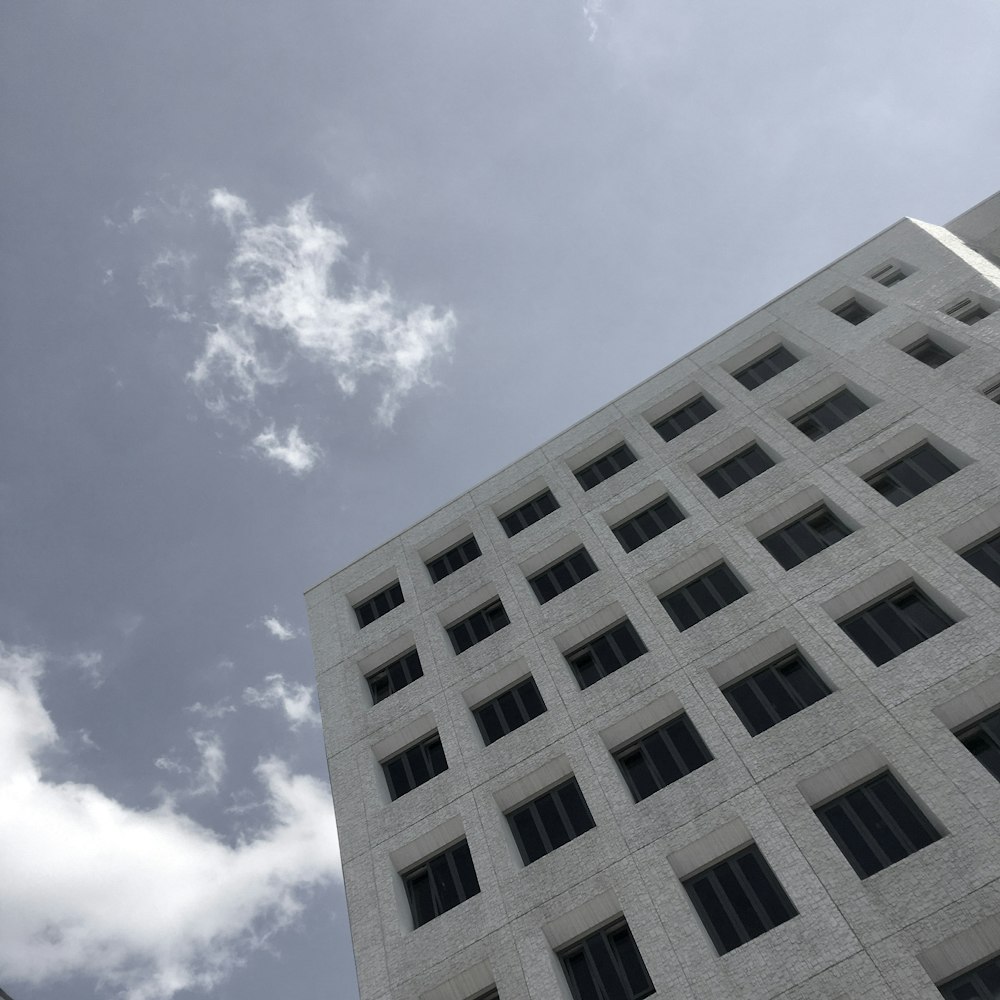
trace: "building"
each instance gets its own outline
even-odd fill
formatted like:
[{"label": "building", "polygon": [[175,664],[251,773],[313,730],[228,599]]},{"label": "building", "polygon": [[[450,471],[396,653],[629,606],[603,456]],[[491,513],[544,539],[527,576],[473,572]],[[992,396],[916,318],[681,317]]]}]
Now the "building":
[{"label": "building", "polygon": [[681,1000],[890,1000],[1000,997],[1000,253],[1000,193],[943,227],[904,219],[308,592],[307,598],[362,1000],[620,1000],[651,996]]}]

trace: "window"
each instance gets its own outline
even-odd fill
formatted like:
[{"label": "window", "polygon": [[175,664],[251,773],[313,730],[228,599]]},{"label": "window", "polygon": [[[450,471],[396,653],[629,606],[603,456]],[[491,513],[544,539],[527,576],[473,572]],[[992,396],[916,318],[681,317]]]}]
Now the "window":
[{"label": "window", "polygon": [[906,348],[904,352],[919,361],[932,368],[937,368],[953,358],[954,354],[950,352],[927,335]]},{"label": "window", "polygon": [[501,601],[497,599],[458,622],[447,628],[455,653],[459,654],[508,625],[509,619]]},{"label": "window", "polygon": [[998,382],[989,386],[983,390],[984,394],[993,401],[1000,404],[1000,380]]},{"label": "window", "polygon": [[653,427],[660,435],[664,441],[670,441],[717,411],[715,406],[703,396],[698,397],[656,422]]},{"label": "window", "polygon": [[871,279],[886,287],[890,287],[904,280],[909,275],[896,264],[890,262],[881,266],[867,275]]},{"label": "window", "polygon": [[448,769],[447,763],[439,735],[435,732],[393,757],[382,762],[382,766],[392,800],[396,799]]},{"label": "window", "polygon": [[478,994],[469,1000],[499,1000],[499,994],[495,987],[492,987],[482,994]]},{"label": "window", "polygon": [[756,443],[748,448],[701,475],[701,478],[718,497],[723,497],[776,464],[769,455]]},{"label": "window", "polygon": [[819,807],[816,812],[821,822],[861,879],[867,878],[938,840],[940,836],[899,783],[890,773],[886,772]]},{"label": "window", "polygon": [[818,440],[868,409],[868,406],[849,390],[845,388],[829,398],[791,419],[793,425],[812,440]]},{"label": "window", "polygon": [[354,607],[355,613],[360,627],[364,628],[396,607],[404,603],[404,599],[399,582],[395,581],[393,584]]},{"label": "window", "polygon": [[423,676],[422,666],[417,651],[414,649],[377,670],[366,678],[368,683],[374,704],[378,703]]},{"label": "window", "polygon": [[796,363],[798,359],[789,349],[782,345],[762,357],[733,373],[733,377],[742,385],[749,390],[753,390]]},{"label": "window", "polygon": [[1000,586],[1000,532],[985,540],[978,543],[961,553],[962,557],[980,572],[998,586]]},{"label": "window", "polygon": [[821,506],[761,538],[760,542],[786,570],[791,569],[852,533],[826,506]]},{"label": "window", "polygon": [[899,506],[957,472],[958,467],[929,443],[924,443],[890,464],[866,477],[865,481],[894,505]]},{"label": "window", "polygon": [[971,298],[965,298],[944,310],[946,314],[966,324],[971,326],[990,315],[992,310],[988,309],[980,302]]},{"label": "window", "polygon": [[996,711],[972,725],[957,731],[956,735],[969,752],[1000,782],[1000,711]]},{"label": "window", "polygon": [[480,889],[467,841],[463,840],[402,875],[415,929],[477,894]]},{"label": "window", "polygon": [[880,665],[939,633],[955,622],[915,586],[910,584],[893,594],[839,622],[840,626],[848,635],[876,665]]},{"label": "window", "polygon": [[708,869],[684,881],[684,886],[720,955],[728,952],[796,916],[797,912],[757,847],[753,845],[712,866]]},{"label": "window", "polygon": [[631,551],[664,532],[684,519],[684,516],[669,495],[615,526],[612,530],[626,552]]},{"label": "window", "polygon": [[627,444],[623,444],[575,472],[575,476],[584,490],[589,490],[638,460]]},{"label": "window", "polygon": [[565,654],[582,690],[647,652],[646,647],[630,622],[626,620],[593,638],[583,645]]},{"label": "window", "polygon": [[544,604],[596,572],[597,568],[585,548],[581,547],[528,580],[540,604]]},{"label": "window", "polygon": [[769,664],[723,689],[723,694],[751,735],[756,736],[818,701],[830,694],[831,690],[802,655],[797,651]]},{"label": "window", "polygon": [[547,710],[533,679],[529,677],[474,709],[473,713],[485,743],[489,745]]},{"label": "window", "polygon": [[481,556],[481,550],[475,538],[471,536],[426,564],[433,583],[438,582],[468,563]]},{"label": "window", "polygon": [[499,519],[508,537],[512,537],[560,507],[550,490],[546,490],[507,514],[502,515]]},{"label": "window", "polygon": [[613,755],[636,802],[640,801],[702,766],[713,759],[687,715],[682,714],[615,751]]},{"label": "window", "polygon": [[1000,955],[939,986],[939,990],[946,1000],[993,1000],[1000,995]]},{"label": "window", "polygon": [[507,814],[507,819],[524,864],[528,865],[593,828],[595,824],[585,800],[574,777]]},{"label": "window", "polygon": [[680,631],[685,630],[746,595],[746,589],[725,563],[721,563],[699,577],[660,597],[660,602]]},{"label": "window", "polygon": [[859,325],[873,315],[873,311],[853,297],[831,310],[837,316],[845,320],[853,325]]},{"label": "window", "polygon": [[558,953],[574,1000],[639,1000],[652,994],[654,988],[644,963],[626,922],[620,919]]}]

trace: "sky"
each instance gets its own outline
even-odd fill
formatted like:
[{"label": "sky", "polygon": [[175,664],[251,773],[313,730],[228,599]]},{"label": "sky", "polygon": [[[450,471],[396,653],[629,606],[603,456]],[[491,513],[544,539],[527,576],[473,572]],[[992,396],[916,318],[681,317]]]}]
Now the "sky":
[{"label": "sky", "polygon": [[1000,188],[1000,5],[994,0],[804,2],[800,0],[281,0],[12,0],[0,42],[0,421],[0,512],[0,985],[16,1000],[356,999],[357,995],[302,592],[904,215],[942,224]]}]

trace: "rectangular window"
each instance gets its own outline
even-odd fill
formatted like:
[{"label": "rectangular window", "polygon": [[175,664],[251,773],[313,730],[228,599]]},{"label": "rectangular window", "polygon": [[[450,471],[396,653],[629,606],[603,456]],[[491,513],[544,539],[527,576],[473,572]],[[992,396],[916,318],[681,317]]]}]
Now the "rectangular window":
[{"label": "rectangular window", "polygon": [[873,315],[873,311],[853,297],[831,310],[837,316],[854,325],[859,325]]},{"label": "rectangular window", "polygon": [[721,563],[699,577],[660,597],[660,602],[679,630],[684,631],[749,593],[725,563]]},{"label": "rectangular window", "polygon": [[732,950],[796,916],[797,912],[757,847],[753,845],[735,854],[704,871],[684,881],[684,886],[720,955]]},{"label": "rectangular window", "polygon": [[467,841],[463,840],[402,875],[414,927],[417,928],[479,893],[480,889]]},{"label": "rectangular window", "polygon": [[572,996],[574,1000],[641,1000],[655,991],[645,965],[626,922],[619,920],[599,930],[558,953]]},{"label": "rectangular window", "polygon": [[565,654],[582,690],[647,652],[646,647],[630,622],[626,620],[592,639],[586,643]]},{"label": "rectangular window", "polygon": [[684,516],[671,498],[667,496],[615,526],[612,530],[626,552],[634,550],[683,520]]},{"label": "rectangular window", "polygon": [[360,628],[363,628],[403,603],[404,599],[399,582],[398,581],[354,607],[354,609]]},{"label": "rectangular window", "polygon": [[946,314],[970,326],[989,316],[991,312],[982,303],[966,297],[945,310]]},{"label": "rectangular window", "polygon": [[657,431],[664,441],[670,441],[716,412],[715,406],[703,396],[698,397],[653,424],[653,429]]},{"label": "rectangular window", "polygon": [[860,878],[867,878],[938,840],[940,836],[899,783],[890,773],[886,772],[816,809],[817,816]]},{"label": "rectangular window", "polygon": [[507,819],[524,864],[527,865],[550,853],[594,827],[595,823],[575,778],[572,778],[507,814]]},{"label": "rectangular window", "polygon": [[946,1000],[996,1000],[1000,995],[1000,955],[939,986],[939,991]]},{"label": "rectangular window", "polygon": [[741,369],[733,373],[733,377],[742,385],[749,390],[753,390],[796,363],[798,359],[789,349],[782,345]]},{"label": "rectangular window", "polygon": [[597,568],[585,548],[581,547],[528,580],[540,604],[545,603],[597,572]]},{"label": "rectangular window", "polygon": [[976,544],[961,553],[963,558],[995,584],[1000,587],[1000,532]]},{"label": "rectangular window", "polygon": [[966,748],[996,779],[1000,782],[1000,711],[996,711],[972,725],[957,731],[955,735]]},{"label": "rectangular window", "polygon": [[513,510],[503,515],[499,519],[508,537],[512,537],[560,507],[550,490],[546,490],[535,497]]},{"label": "rectangular window", "polygon": [[825,506],[820,506],[760,539],[761,543],[786,571],[791,569],[851,534],[851,530],[845,525]]},{"label": "rectangular window", "polygon": [[382,762],[382,766],[392,800],[396,799],[448,769],[447,763],[439,735],[435,732],[398,754]]},{"label": "rectangular window", "polygon": [[636,802],[640,801],[697,769],[713,759],[687,715],[682,714],[616,751],[613,755]]},{"label": "rectangular window", "polygon": [[924,443],[890,464],[866,477],[865,481],[894,505],[899,506],[957,472],[958,467],[929,443]]},{"label": "rectangular window", "polygon": [[830,694],[831,690],[802,655],[797,651],[769,664],[723,689],[723,694],[752,737],[758,735]]},{"label": "rectangular window", "polygon": [[611,477],[638,460],[627,444],[623,444],[575,472],[575,476],[584,490],[589,490]]},{"label": "rectangular window", "polygon": [[529,677],[474,709],[473,713],[478,725],[485,744],[489,745],[546,711],[546,707],[533,679]]},{"label": "rectangular window", "polygon": [[481,556],[481,550],[474,536],[471,536],[426,564],[433,583],[438,582],[465,565]]},{"label": "rectangular window", "polygon": [[422,666],[417,651],[414,649],[380,668],[366,678],[368,682],[374,705],[423,676]]},{"label": "rectangular window", "polygon": [[876,665],[881,665],[953,625],[954,621],[915,586],[910,584],[893,594],[839,622],[840,626],[848,635]]},{"label": "rectangular window", "polygon": [[886,287],[891,287],[905,279],[908,275],[898,266],[892,263],[887,263],[867,275],[871,279]]},{"label": "rectangular window", "polygon": [[997,383],[988,387],[983,391],[985,396],[995,402],[1000,404],[1000,382]]},{"label": "rectangular window", "polygon": [[818,440],[870,408],[849,390],[845,388],[829,398],[794,417],[789,422],[812,440]]},{"label": "rectangular window", "polygon": [[455,652],[459,654],[510,624],[509,619],[501,601],[497,599],[486,606],[474,612],[464,619],[446,628]]},{"label": "rectangular window", "polygon": [[758,444],[754,444],[704,473],[700,477],[719,498],[723,497],[776,464]]},{"label": "rectangular window", "polygon": [[954,355],[929,337],[925,336],[907,348],[903,352],[932,368],[938,368],[954,357]]}]

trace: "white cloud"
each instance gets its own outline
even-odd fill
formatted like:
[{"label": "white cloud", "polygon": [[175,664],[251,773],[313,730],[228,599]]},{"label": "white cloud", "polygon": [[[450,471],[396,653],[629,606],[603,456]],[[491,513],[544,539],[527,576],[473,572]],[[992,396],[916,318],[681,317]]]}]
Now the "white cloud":
[{"label": "white cloud", "polygon": [[139,271],[139,282],[146,294],[147,304],[152,308],[164,310],[176,321],[189,324],[195,319],[192,311],[194,298],[191,289],[191,276],[196,260],[195,254],[173,249],[162,251]]},{"label": "white cloud", "polygon": [[245,704],[266,708],[281,707],[294,730],[304,723],[319,725],[320,719],[313,703],[313,692],[310,687],[296,682],[287,682],[279,672],[265,677],[266,686],[261,690],[248,686],[242,694]]},{"label": "white cloud", "polygon": [[273,424],[269,428],[258,435],[252,442],[253,446],[267,458],[284,465],[295,475],[301,475],[311,470],[319,459],[321,452],[318,447],[305,441],[301,436],[297,425],[290,428],[282,441]]},{"label": "white cloud", "polygon": [[582,9],[584,16],[590,30],[589,41],[593,42],[596,38],[599,28],[599,18],[606,15],[605,0],[585,0]]},{"label": "white cloud", "polygon": [[262,618],[262,623],[270,634],[281,641],[287,641],[295,638],[298,634],[292,627],[284,623],[274,615]]},{"label": "white cloud", "polygon": [[[178,775],[191,773],[192,779],[190,786],[183,790],[182,794],[197,796],[217,793],[226,771],[225,755],[221,740],[218,734],[206,731],[191,731],[189,735],[194,743],[199,757],[199,762],[196,768],[183,763],[174,756],[162,755],[154,761],[154,766],[169,773]],[[166,802],[174,800],[179,793],[160,790]]]},{"label": "white cloud", "polygon": [[210,206],[215,213],[220,216],[229,228],[233,229],[239,224],[244,224],[252,220],[252,214],[245,199],[232,193],[225,189],[216,189],[211,192],[209,202]]},{"label": "white cloud", "polygon": [[70,661],[74,667],[78,668],[94,687],[100,687],[105,680],[103,658],[103,654],[96,651],[81,651],[72,655]]},{"label": "white cloud", "polygon": [[[225,698],[211,705],[205,705],[199,701],[185,708],[186,711],[197,714],[209,719],[216,719],[224,717],[226,714],[235,713],[238,709]],[[228,666],[233,666],[230,662]]]},{"label": "white cloud", "polygon": [[8,980],[36,984],[51,983],[75,974],[99,980],[104,994],[116,992],[129,1000],[164,1000],[183,990],[213,988],[279,929],[291,923],[302,909],[305,890],[339,876],[339,856],[327,788],[313,777],[292,774],[282,760],[263,758],[255,769],[267,802],[267,821],[255,834],[229,844],[167,802],[146,811],[125,806],[90,784],[57,780],[47,775],[38,758],[61,740],[41,700],[38,684],[45,663],[40,653],[0,647],[0,799],[4,804],[4,821],[0,825],[0,877],[4,904],[0,909],[0,966]]}]

